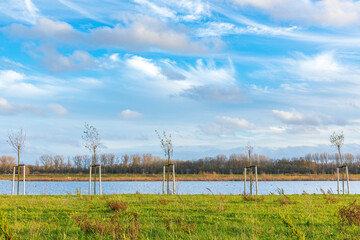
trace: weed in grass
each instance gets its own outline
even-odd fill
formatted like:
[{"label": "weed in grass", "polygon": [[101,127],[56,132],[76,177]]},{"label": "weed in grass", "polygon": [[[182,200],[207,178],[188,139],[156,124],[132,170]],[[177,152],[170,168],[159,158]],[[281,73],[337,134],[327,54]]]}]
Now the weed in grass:
[{"label": "weed in grass", "polygon": [[351,225],[355,225],[360,226],[360,206],[356,204],[356,200],[348,204],[348,206],[344,206],[340,208],[339,213],[340,219],[344,222]]},{"label": "weed in grass", "polygon": [[162,197],[159,199],[159,203],[162,205],[168,205],[169,202],[170,201]]},{"label": "weed in grass", "polygon": [[105,228],[102,223],[101,221],[93,221],[88,218],[88,216],[84,215],[80,215],[82,216],[76,216],[74,217],[76,222],[82,231],[86,234],[97,234],[95,233],[105,234]]},{"label": "weed in grass", "polygon": [[128,207],[128,203],[124,201],[118,200],[113,200],[115,201],[111,201],[107,202],[107,206],[113,211],[117,212],[121,211],[119,212],[124,212],[126,211]]},{"label": "weed in grass", "polygon": [[293,235],[297,237],[297,238],[301,240],[305,240],[305,234],[296,228],[291,219],[289,215],[282,214],[279,210],[279,215],[284,224],[289,228]]},{"label": "weed in grass", "polygon": [[3,212],[1,212],[0,215],[0,231],[1,237],[7,240],[12,240],[13,238],[12,233],[9,227],[10,225],[7,220],[7,217],[5,213]]},{"label": "weed in grass", "polygon": [[92,220],[86,215],[74,216],[75,220],[78,225],[83,232],[88,235],[95,235],[99,234],[103,236],[111,235],[113,239],[138,239],[141,233],[141,226],[140,226],[138,214],[133,212],[129,212],[121,215],[121,218],[116,212],[109,220],[105,219],[101,221],[97,220]]},{"label": "weed in grass", "polygon": [[334,204],[332,203],[338,203],[339,201],[339,200],[335,198],[332,195],[331,197],[332,193],[329,189],[327,192],[327,194],[321,187],[320,190],[322,193],[326,202]]},{"label": "weed in grass", "polygon": [[243,195],[243,200],[246,201],[262,201],[264,200],[264,196],[258,196],[254,195],[256,196],[247,195]]},{"label": "weed in grass", "polygon": [[296,204],[298,203],[294,200],[291,200],[289,196],[285,195],[281,196],[278,200],[278,201],[280,205],[285,205]]}]

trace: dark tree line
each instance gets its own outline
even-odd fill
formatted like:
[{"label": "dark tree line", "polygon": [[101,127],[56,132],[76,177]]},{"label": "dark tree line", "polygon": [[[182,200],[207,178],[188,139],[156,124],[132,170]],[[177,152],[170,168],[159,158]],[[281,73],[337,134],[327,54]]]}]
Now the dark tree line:
[{"label": "dark tree line", "polygon": [[[340,162],[339,154],[317,153],[312,154],[308,153],[304,157],[287,159],[288,158],[276,159],[272,159],[262,155],[252,154],[252,164],[256,164],[260,173],[271,174],[292,174],[296,173],[301,174],[307,173],[326,174],[333,174]],[[151,154],[126,154],[122,155],[108,154],[101,154],[96,157],[102,165],[105,174],[144,174],[158,174],[162,173],[163,165],[167,160]],[[215,157],[208,157],[190,160],[174,160],[177,174],[193,174],[206,173],[229,174],[242,174],[245,166],[249,163],[247,154],[231,154],[230,156],[222,155],[218,155]],[[45,173],[87,173],[89,170],[89,165],[94,163],[93,157],[86,155],[78,155],[71,157],[65,157],[61,155],[43,155],[37,160],[35,165],[27,165],[30,174]],[[344,163],[348,165],[350,173],[360,173],[360,154],[355,156],[351,153],[347,153],[342,155]],[[15,158],[8,156],[0,156],[0,173],[12,173],[12,168],[15,164]]]}]

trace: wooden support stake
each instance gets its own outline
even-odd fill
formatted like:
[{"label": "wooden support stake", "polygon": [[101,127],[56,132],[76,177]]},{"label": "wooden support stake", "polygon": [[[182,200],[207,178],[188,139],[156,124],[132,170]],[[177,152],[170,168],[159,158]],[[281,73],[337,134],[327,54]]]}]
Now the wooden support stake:
[{"label": "wooden support stake", "polygon": [[91,195],[91,180],[92,166],[90,166],[89,171],[90,169],[89,174],[89,195]]},{"label": "wooden support stake", "polygon": [[255,166],[255,174],[256,188],[256,195],[258,195],[258,183],[257,170],[257,166]]},{"label": "wooden support stake", "polygon": [[25,176],[26,172],[25,165],[23,167],[23,195],[25,195]]},{"label": "wooden support stake", "polygon": [[12,191],[11,195],[13,195],[14,194],[14,190],[15,176],[16,167],[13,167],[13,172],[12,187]]},{"label": "wooden support stake", "polygon": [[244,195],[246,195],[246,173],[247,169],[245,167],[244,169]]},{"label": "wooden support stake", "polygon": [[101,180],[101,164],[99,167],[99,195],[102,195],[102,191]]},{"label": "wooden support stake", "polygon": [[350,194],[349,183],[349,177],[348,170],[348,166],[346,166],[346,172],[347,184],[348,194]]},{"label": "wooden support stake", "polygon": [[339,195],[340,193],[340,189],[339,176],[339,168],[337,168],[337,191]]},{"label": "wooden support stake", "polygon": [[166,168],[164,164],[163,169],[163,194],[165,194],[165,176]]},{"label": "wooden support stake", "polygon": [[175,166],[173,163],[173,170],[172,168],[173,172],[173,194],[177,193],[175,191]]}]

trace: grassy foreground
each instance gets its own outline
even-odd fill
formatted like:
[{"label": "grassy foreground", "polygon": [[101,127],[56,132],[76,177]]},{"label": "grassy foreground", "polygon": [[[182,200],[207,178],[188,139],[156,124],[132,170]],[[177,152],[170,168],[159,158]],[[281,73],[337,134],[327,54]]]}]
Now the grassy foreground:
[{"label": "grassy foreground", "polygon": [[[258,174],[258,181],[336,181],[337,177],[336,174]],[[243,181],[244,176],[239,174],[215,174],[206,173],[202,174],[176,174],[176,181]],[[89,177],[88,173],[83,174],[30,174],[26,175],[26,181],[88,181]],[[102,181],[162,181],[162,174],[102,174]],[[350,174],[350,181],[360,181],[360,174]],[[6,175],[0,175],[0,180],[12,180],[12,175],[8,174]]]},{"label": "grassy foreground", "polygon": [[[83,196],[79,195],[51,196],[0,196],[0,232],[4,239],[150,239],[357,239],[360,234],[360,209],[354,202],[359,196],[351,195],[282,195],[259,196],[257,199],[231,195],[175,195],[171,196],[134,194],[128,195]],[[353,224],[348,223],[346,217],[353,219]]]}]

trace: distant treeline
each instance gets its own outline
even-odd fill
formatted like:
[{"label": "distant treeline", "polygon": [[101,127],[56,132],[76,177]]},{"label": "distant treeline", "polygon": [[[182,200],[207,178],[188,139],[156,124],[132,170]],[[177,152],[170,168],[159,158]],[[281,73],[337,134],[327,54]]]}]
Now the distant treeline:
[{"label": "distant treeline", "polygon": [[[262,155],[252,154],[252,164],[257,164],[259,173],[274,174],[289,174],[297,173],[302,174],[306,173],[331,174],[336,171],[336,167],[341,162],[338,154],[319,153],[311,154],[310,153],[301,158],[281,159],[272,159]],[[122,155],[108,154],[102,154],[97,157],[103,167],[103,173],[108,174],[116,174],[120,173],[125,174],[158,174],[162,173],[163,165],[166,159],[150,154],[126,154]],[[191,160],[174,160],[176,167],[176,173],[181,174],[216,173],[219,174],[242,174],[245,166],[249,165],[248,157],[244,154],[231,154],[230,156],[220,155]],[[27,165],[27,169],[30,174],[43,173],[73,173],[88,172],[90,165],[93,161],[92,157],[87,155],[79,155],[72,157],[65,157],[61,155],[43,155],[36,161],[36,165]],[[351,153],[347,153],[342,156],[345,164],[349,166],[350,173],[360,173],[360,154],[355,156]],[[11,173],[12,169],[15,164],[15,158],[10,156],[0,156],[0,173],[4,174]]]}]

